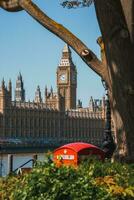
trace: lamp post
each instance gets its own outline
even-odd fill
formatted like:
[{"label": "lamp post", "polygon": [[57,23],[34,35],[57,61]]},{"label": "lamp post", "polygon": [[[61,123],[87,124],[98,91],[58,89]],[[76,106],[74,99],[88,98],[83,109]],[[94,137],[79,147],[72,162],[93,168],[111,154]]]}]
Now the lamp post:
[{"label": "lamp post", "polygon": [[106,92],[106,119],[104,133],[104,137],[102,145],[102,148],[105,153],[105,157],[107,158],[111,158],[116,147],[116,146],[113,139],[111,129],[111,111],[109,98],[108,93],[108,87],[105,81],[103,79],[102,82],[104,88]]}]

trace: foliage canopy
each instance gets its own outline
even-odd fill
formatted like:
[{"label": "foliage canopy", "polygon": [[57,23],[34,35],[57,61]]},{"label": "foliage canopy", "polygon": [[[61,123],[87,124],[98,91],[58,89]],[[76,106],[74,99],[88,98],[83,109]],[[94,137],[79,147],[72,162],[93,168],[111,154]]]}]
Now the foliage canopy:
[{"label": "foliage canopy", "polygon": [[28,174],[24,174],[20,176],[10,176],[6,178],[2,178],[0,181],[0,199],[5,200],[21,200],[19,199],[28,200],[79,200],[77,199],[86,200],[94,199],[99,200],[132,200],[134,197],[134,173],[133,166],[123,165],[119,163],[110,163],[109,161],[104,163],[90,159],[90,161],[81,164],[77,169],[70,167],[63,166],[59,168],[52,163],[47,162],[39,163],[33,168],[32,172]]}]

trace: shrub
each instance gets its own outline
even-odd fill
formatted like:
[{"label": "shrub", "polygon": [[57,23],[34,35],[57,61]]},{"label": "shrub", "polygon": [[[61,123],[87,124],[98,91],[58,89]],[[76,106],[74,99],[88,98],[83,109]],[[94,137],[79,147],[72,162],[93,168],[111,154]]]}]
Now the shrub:
[{"label": "shrub", "polygon": [[56,167],[54,163],[46,162],[38,162],[31,172],[31,173],[20,176],[11,176],[4,178],[0,179],[0,199],[5,200],[80,200],[88,200],[92,199],[99,200],[132,200],[134,197],[134,172],[133,168],[129,165],[117,163],[111,163],[108,161],[104,162],[104,163],[91,159],[86,162],[82,163],[78,168],[69,167],[65,166],[59,167],[61,168]]}]

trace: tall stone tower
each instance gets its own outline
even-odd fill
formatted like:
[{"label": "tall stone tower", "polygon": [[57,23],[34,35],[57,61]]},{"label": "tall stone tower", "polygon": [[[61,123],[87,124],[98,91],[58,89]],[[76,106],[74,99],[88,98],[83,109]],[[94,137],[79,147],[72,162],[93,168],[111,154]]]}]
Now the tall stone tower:
[{"label": "tall stone tower", "polygon": [[15,95],[15,101],[16,101],[19,102],[17,101],[24,102],[25,100],[25,96],[24,83],[23,82],[21,73],[20,72],[17,78],[16,84]]},{"label": "tall stone tower", "polygon": [[57,84],[58,94],[60,97],[61,101],[59,105],[61,106],[61,109],[66,109],[64,110],[71,109],[75,109],[76,107],[76,97],[77,79],[77,74],[76,67],[73,62],[72,59],[71,55],[71,51],[68,45],[66,44],[63,49],[62,54],[61,60],[57,70]]}]

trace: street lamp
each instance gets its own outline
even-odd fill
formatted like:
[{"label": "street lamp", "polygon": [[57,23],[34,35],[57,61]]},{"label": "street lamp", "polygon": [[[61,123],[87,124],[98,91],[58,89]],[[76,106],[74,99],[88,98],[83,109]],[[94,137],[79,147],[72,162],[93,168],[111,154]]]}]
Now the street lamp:
[{"label": "street lamp", "polygon": [[109,98],[108,91],[108,87],[106,82],[102,79],[102,83],[106,93],[106,119],[104,133],[104,137],[102,145],[102,149],[103,149],[105,153],[105,157],[107,158],[111,158],[116,147],[116,146],[113,139],[111,129],[111,111]]}]

